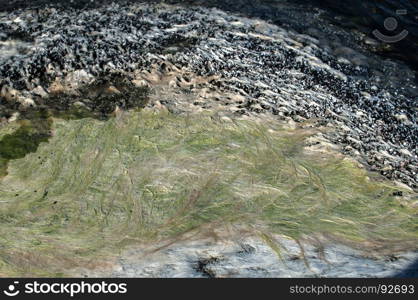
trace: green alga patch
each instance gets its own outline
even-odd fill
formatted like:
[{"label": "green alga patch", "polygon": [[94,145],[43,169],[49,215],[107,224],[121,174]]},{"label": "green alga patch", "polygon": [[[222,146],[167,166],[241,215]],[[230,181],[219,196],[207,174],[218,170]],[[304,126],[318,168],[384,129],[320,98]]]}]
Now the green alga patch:
[{"label": "green alga patch", "polygon": [[22,158],[29,153],[37,152],[36,151],[40,143],[47,142],[51,134],[50,128],[52,121],[46,112],[38,112],[35,120],[31,121],[19,121],[19,127],[13,131],[9,132],[7,128],[0,129],[4,133],[0,135],[0,178],[6,175],[8,163],[11,160]]},{"label": "green alga patch", "polygon": [[[282,234],[295,239],[320,233],[353,243],[366,242],[388,248],[404,245],[408,249],[418,244],[417,209],[401,203],[392,193],[399,189],[370,174],[350,161],[330,154],[304,152],[304,139],[312,133],[306,131],[285,129],[270,121],[262,125],[250,120],[223,121],[212,115],[175,115],[165,112],[123,112],[105,122],[89,118],[74,120],[54,119],[51,129],[54,133],[47,143],[40,143],[35,152],[29,151],[23,158],[9,160],[8,174],[0,183],[0,274],[41,276],[64,274],[68,269],[94,261],[100,261],[100,257],[116,253],[122,246],[132,242],[152,242],[179,237],[183,234],[213,224],[220,226],[239,224],[268,237],[272,234]],[[12,150],[1,150],[11,156]]]}]

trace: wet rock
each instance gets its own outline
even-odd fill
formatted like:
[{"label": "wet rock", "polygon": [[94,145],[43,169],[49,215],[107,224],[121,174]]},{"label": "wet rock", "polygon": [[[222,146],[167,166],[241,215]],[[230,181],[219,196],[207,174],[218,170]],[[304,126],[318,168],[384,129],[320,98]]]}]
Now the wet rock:
[{"label": "wet rock", "polygon": [[[224,278],[231,277],[236,278],[251,277],[255,278],[282,277],[355,277],[392,277],[401,272],[417,259],[416,253],[370,255],[343,245],[325,242],[320,244],[304,244],[302,250],[298,242],[282,237],[275,237],[275,241],[280,249],[280,255],[258,238],[252,237],[243,237],[239,239],[224,239],[216,241],[206,239],[190,241],[178,242],[161,250],[156,252],[146,248],[135,248],[123,252],[112,267],[106,270],[93,270],[79,269],[73,271],[76,276],[99,277],[167,277]],[[245,249],[241,246],[245,244]]]},{"label": "wet rock", "polygon": [[[117,108],[131,108],[144,103],[134,98],[144,99],[144,87],[152,88],[166,83],[173,90],[181,90],[197,97],[189,100],[198,109],[223,108],[235,114],[273,114],[279,119],[291,119],[299,123],[311,119],[337,129],[326,137],[334,143],[352,147],[346,151],[364,156],[377,171],[381,171],[390,179],[401,181],[413,188],[417,187],[418,178],[415,170],[409,166],[418,165],[417,148],[418,131],[416,106],[418,95],[413,71],[402,63],[382,59],[358,45],[358,36],[318,19],[314,12],[298,10],[296,4],[285,2],[273,5],[282,12],[273,23],[197,6],[159,5],[151,3],[87,3],[75,5],[16,10],[0,17],[1,41],[9,45],[21,45],[22,51],[8,52],[0,57],[0,117],[9,117],[14,111],[36,109],[46,106],[56,110],[70,109],[75,102],[81,102],[91,111],[102,115],[111,113]],[[265,9],[255,10],[247,4],[242,5],[246,15],[268,19],[270,12],[267,3]],[[160,101],[166,108],[179,112],[184,108],[173,97]],[[372,157],[384,147],[390,154],[385,163]],[[116,77],[124,78],[124,84],[118,86]],[[217,3],[218,7],[228,10],[227,4]],[[303,19],[306,23],[288,21]],[[401,149],[409,151],[411,155],[405,155]]]}]

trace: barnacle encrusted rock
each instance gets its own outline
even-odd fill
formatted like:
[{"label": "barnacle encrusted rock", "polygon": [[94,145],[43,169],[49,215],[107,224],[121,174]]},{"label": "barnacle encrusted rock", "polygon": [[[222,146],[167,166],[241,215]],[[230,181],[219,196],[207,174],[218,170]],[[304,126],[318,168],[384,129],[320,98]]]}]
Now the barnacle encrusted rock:
[{"label": "barnacle encrusted rock", "polygon": [[[43,108],[68,109],[75,103],[82,103],[90,110],[106,114],[118,108],[129,108],[144,105],[144,101],[134,101],[135,94],[144,97],[144,88],[156,89],[162,86],[191,97],[179,97],[198,109],[223,109],[235,114],[272,114],[281,119],[291,118],[298,123],[311,118],[319,126],[326,125],[336,129],[326,135],[329,140],[342,145],[347,153],[359,153],[364,156],[366,162],[386,176],[416,188],[418,180],[417,169],[417,95],[413,72],[403,64],[381,59],[355,46],[355,36],[328,24],[299,33],[288,26],[279,27],[266,21],[236,15],[215,9],[163,4],[135,3],[131,4],[109,4],[87,9],[52,7],[17,10],[0,16],[0,117],[10,118],[14,112]],[[185,105],[166,93],[156,93],[164,97],[159,103],[178,113]],[[335,37],[320,31],[325,27],[334,29]],[[295,17],[306,17],[306,13],[292,11]],[[112,82],[119,77],[119,88]],[[91,94],[92,86],[101,90]]]}]

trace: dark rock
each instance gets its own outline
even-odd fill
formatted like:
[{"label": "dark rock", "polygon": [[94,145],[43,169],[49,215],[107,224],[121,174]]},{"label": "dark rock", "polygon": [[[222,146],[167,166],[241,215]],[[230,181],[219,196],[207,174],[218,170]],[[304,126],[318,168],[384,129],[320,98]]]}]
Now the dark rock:
[{"label": "dark rock", "polygon": [[[190,94],[204,87],[222,94],[233,94],[243,96],[245,101],[227,101],[228,106],[238,114],[261,113],[272,113],[281,118],[291,118],[298,122],[313,118],[320,124],[336,126],[336,131],[327,135],[331,141],[352,147],[365,156],[373,167],[389,178],[401,181],[416,189],[418,181],[416,169],[409,167],[418,165],[418,139],[417,110],[418,94],[414,80],[415,74],[404,64],[389,60],[384,60],[358,45],[357,36],[317,18],[314,12],[298,9],[297,4],[283,2],[273,22],[264,22],[250,17],[268,18],[272,14],[266,2],[256,8],[248,2],[243,3],[241,10],[245,17],[197,6],[163,5],[133,1],[129,4],[88,1],[60,2],[53,5],[48,1],[33,1],[28,9],[28,1],[11,1],[12,5],[20,5],[21,9],[0,15],[1,42],[19,42],[22,49],[5,56],[0,45],[0,118],[8,118],[17,110],[26,111],[48,108],[56,110],[69,110],[80,101],[89,111],[103,116],[112,113],[117,107],[127,109],[144,105],[147,91],[130,83],[139,71],[147,71],[159,64],[161,73],[169,73],[168,64],[187,71],[189,76],[175,78],[173,87],[187,85]],[[208,78],[216,74],[217,77],[204,84],[193,85],[191,75]],[[373,155],[384,149],[390,155],[383,160]],[[87,73],[86,81],[74,79],[74,74]],[[214,6],[228,10],[228,1]],[[57,82],[62,82],[65,88],[58,93]],[[357,62],[342,62],[341,57],[349,60],[355,58]],[[412,156],[402,154],[401,150],[407,150]],[[195,101],[204,108],[208,104]],[[66,85],[71,82],[76,85],[72,88]],[[307,22],[288,21],[301,19]],[[9,93],[16,90],[13,98]],[[41,91],[50,91],[47,96]]]}]

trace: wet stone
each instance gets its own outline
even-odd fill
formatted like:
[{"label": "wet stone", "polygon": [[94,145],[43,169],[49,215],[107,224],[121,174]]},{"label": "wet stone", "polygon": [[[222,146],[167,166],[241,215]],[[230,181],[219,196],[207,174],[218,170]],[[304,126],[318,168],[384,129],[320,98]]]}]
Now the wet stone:
[{"label": "wet stone", "polygon": [[[382,58],[359,45],[356,33],[332,26],[314,12],[298,9],[297,4],[287,3],[277,4],[280,11],[273,22],[265,21],[271,13],[267,4],[252,14],[253,6],[243,3],[241,15],[228,12],[228,1],[214,9],[205,7],[133,2],[129,4],[104,2],[99,5],[88,1],[76,1],[77,5],[47,6],[14,10],[0,16],[0,119],[9,119],[17,111],[24,113],[44,109],[73,112],[77,115],[92,114],[104,117],[119,109],[142,107],[146,104],[148,89],[162,82],[163,74],[180,73],[171,80],[170,87],[187,90],[190,95],[199,94],[205,89],[218,94],[216,102],[228,107],[228,111],[241,115],[268,113],[300,123],[308,119],[336,128],[344,127],[326,135],[334,143],[352,147],[352,153],[360,153],[371,166],[389,178],[417,188],[418,176],[415,169],[408,167],[418,165],[418,132],[416,103],[418,98],[414,71],[401,62]],[[191,99],[191,103],[203,109],[214,107],[205,98]],[[383,162],[374,156],[383,147],[392,155]],[[167,106],[179,110],[175,97],[170,97]],[[212,78],[206,81],[199,81],[195,78]],[[306,23],[292,21],[304,19]],[[143,86],[132,83],[143,82]],[[151,73],[157,68],[158,74]]]}]

